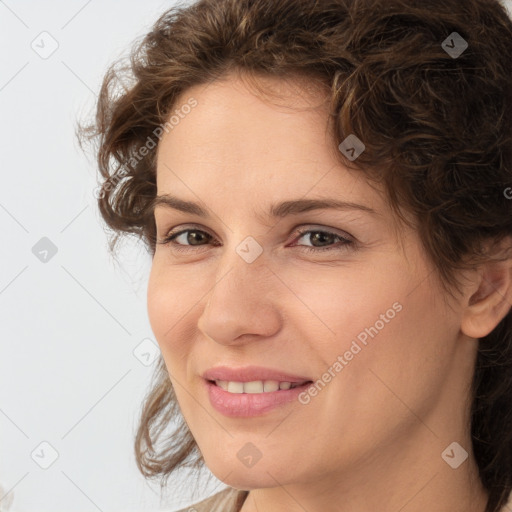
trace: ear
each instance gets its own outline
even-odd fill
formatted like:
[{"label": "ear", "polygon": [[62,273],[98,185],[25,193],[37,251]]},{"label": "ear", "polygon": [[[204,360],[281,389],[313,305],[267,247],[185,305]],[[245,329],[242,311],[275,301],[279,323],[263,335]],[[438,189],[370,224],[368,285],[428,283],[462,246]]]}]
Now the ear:
[{"label": "ear", "polygon": [[511,246],[512,238],[506,238],[507,246],[509,256],[506,260],[486,262],[474,270],[472,284],[468,287],[465,297],[465,306],[462,317],[461,328],[462,332],[468,336],[477,339],[488,335],[512,309],[512,263]]}]

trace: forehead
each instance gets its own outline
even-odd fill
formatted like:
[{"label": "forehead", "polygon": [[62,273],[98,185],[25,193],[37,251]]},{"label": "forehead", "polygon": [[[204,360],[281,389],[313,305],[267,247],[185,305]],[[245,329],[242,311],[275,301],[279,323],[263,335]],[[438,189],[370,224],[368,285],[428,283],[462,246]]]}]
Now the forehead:
[{"label": "forehead", "polygon": [[[255,146],[259,146],[260,151],[294,148],[297,152],[300,141],[323,137],[328,125],[327,96],[321,93],[318,87],[306,83],[302,85],[295,81],[264,78],[245,78],[232,74],[210,83],[195,85],[183,91],[174,104],[171,113],[180,114],[179,119],[174,115],[174,125],[164,133],[161,145],[183,144],[180,148],[190,151],[195,148],[196,154],[213,153],[229,147],[232,152],[249,153]],[[187,103],[194,103],[195,107],[186,109],[188,113],[179,113]],[[263,140],[271,143],[271,147],[260,147]],[[201,141],[202,147],[192,144],[194,140]],[[288,142],[287,146],[279,146],[283,142]]]},{"label": "forehead", "polygon": [[172,113],[179,114],[183,105],[194,104],[194,108],[186,108],[187,114],[175,115],[173,125],[163,136],[158,146],[157,163],[158,187],[173,178],[166,168],[180,169],[192,167],[197,171],[212,176],[211,170],[220,171],[232,178],[250,174],[263,176],[268,174],[284,176],[286,168],[301,180],[316,167],[324,173],[340,161],[330,128],[325,98],[314,85],[306,92],[297,82],[266,78],[259,81],[243,79],[235,75],[211,83],[193,86],[184,91],[173,105]]},{"label": "forehead", "polygon": [[269,206],[290,199],[334,198],[342,201],[363,203],[376,211],[386,209],[382,188],[369,185],[364,172],[346,169],[341,162],[334,138],[324,94],[319,84],[266,78],[259,81],[247,80],[234,75],[211,83],[193,86],[184,91],[173,106],[173,112],[179,114],[180,105],[194,104],[162,138],[159,144],[157,159],[157,187],[159,195],[171,193],[185,200],[199,202],[215,194],[224,203],[222,207],[245,208],[249,201],[258,206],[251,211],[270,210]]}]

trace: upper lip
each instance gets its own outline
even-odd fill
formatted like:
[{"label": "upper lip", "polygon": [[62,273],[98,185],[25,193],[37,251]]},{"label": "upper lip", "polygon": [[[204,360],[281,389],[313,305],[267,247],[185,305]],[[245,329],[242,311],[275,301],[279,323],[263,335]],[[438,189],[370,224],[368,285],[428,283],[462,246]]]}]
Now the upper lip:
[{"label": "upper lip", "polygon": [[272,380],[282,382],[301,383],[310,381],[309,377],[304,377],[290,374],[279,370],[256,366],[235,367],[221,366],[216,366],[204,372],[202,376],[204,379],[213,381],[217,380],[237,382],[246,382]]}]

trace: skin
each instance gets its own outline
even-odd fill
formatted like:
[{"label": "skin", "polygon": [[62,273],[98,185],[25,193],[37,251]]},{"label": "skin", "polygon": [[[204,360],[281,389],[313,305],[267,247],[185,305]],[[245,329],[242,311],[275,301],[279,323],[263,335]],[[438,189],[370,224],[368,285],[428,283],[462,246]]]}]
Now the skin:
[{"label": "skin", "polygon": [[[199,104],[159,141],[157,162],[157,195],[171,193],[181,199],[198,202],[212,214],[209,219],[163,207],[154,209],[158,239],[185,228],[207,232],[196,246],[185,235],[178,239],[185,251],[177,252],[172,244],[157,244],[148,285],[148,313],[183,414],[211,472],[228,485],[251,491],[241,511],[426,512],[484,512],[487,496],[477,475],[469,430],[469,391],[479,338],[489,333],[511,308],[511,262],[480,267],[464,275],[464,291],[453,299],[444,291],[414,229],[398,226],[381,190],[369,185],[361,172],[347,169],[336,157],[319,93],[299,88],[299,83],[265,80],[288,99],[279,105],[261,98],[240,76],[231,74],[224,80],[187,89],[177,106],[194,97]],[[221,363],[230,366],[259,365],[319,379],[364,329],[374,325],[397,302],[403,307],[306,406],[296,401],[254,418],[229,418],[212,409],[200,374]],[[301,198],[336,198],[372,207],[377,214],[327,209],[274,218],[263,216],[272,203]],[[235,248],[249,235],[264,249],[252,264],[241,258]],[[440,455],[454,441],[468,451],[468,458],[455,470]],[[357,245],[342,246],[336,237],[315,243],[314,233],[298,234],[297,227],[353,236]],[[249,441],[263,454],[253,467],[243,465],[236,454]],[[305,252],[304,247],[331,246],[332,251]]]}]

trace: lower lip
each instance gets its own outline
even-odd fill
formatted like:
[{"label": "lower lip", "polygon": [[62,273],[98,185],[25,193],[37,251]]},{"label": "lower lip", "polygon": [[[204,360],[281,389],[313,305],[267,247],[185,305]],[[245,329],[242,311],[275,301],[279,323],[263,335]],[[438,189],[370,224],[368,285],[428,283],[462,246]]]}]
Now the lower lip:
[{"label": "lower lip", "polygon": [[211,405],[217,411],[226,416],[233,417],[251,417],[260,415],[298,399],[298,395],[310,386],[311,382],[305,384],[291,389],[262,393],[231,393],[223,389],[210,381],[205,380]]}]

